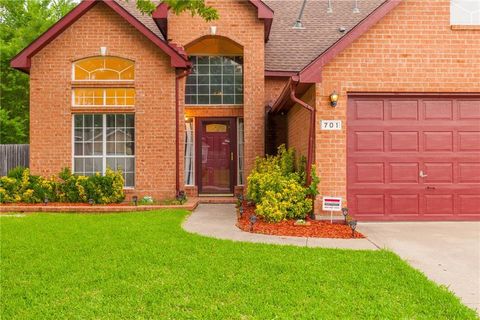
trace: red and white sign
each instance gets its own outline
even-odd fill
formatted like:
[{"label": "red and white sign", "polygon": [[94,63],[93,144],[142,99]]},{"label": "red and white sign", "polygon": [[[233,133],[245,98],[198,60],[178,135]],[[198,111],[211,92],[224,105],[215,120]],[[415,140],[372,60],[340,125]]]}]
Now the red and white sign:
[{"label": "red and white sign", "polygon": [[342,205],[342,198],[340,197],[323,197],[322,206],[322,210],[325,211],[341,211]]}]

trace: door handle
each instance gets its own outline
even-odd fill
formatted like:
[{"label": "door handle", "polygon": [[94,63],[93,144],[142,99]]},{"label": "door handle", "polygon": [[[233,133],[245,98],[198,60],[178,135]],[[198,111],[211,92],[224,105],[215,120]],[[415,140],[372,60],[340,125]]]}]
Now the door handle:
[{"label": "door handle", "polygon": [[423,170],[420,170],[419,175],[421,178],[424,178],[428,176],[429,175],[425,174]]},{"label": "door handle", "polygon": [[234,159],[234,156],[232,151],[231,153],[231,161],[235,160]]}]

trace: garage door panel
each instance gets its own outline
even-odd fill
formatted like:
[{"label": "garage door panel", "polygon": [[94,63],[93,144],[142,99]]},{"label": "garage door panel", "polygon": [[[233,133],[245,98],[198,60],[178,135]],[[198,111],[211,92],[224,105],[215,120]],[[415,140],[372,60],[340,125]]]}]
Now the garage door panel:
[{"label": "garage door panel", "polygon": [[419,145],[418,132],[412,132],[396,131],[394,132],[389,132],[390,138],[390,150],[399,152],[402,151],[419,151]]},{"label": "garage door panel", "polygon": [[459,183],[476,183],[480,184],[480,163],[459,163],[458,166],[458,179]]},{"label": "garage door panel", "polygon": [[360,152],[373,151],[384,151],[384,132],[355,132],[356,147],[355,150]]},{"label": "garage door panel", "polygon": [[471,152],[480,151],[480,132],[458,132],[458,136],[459,144],[458,151]]},{"label": "garage door panel", "polygon": [[461,120],[480,119],[480,101],[476,101],[468,100],[466,101],[459,101],[459,119]]},{"label": "garage door panel", "polygon": [[460,213],[463,214],[476,215],[480,215],[480,195],[458,195],[458,208]]},{"label": "garage door panel", "polygon": [[427,173],[427,177],[425,179],[425,183],[453,183],[453,167],[454,169],[453,163],[439,163],[425,162],[424,164],[425,172]]},{"label": "garage door panel", "polygon": [[423,132],[424,138],[424,151],[430,152],[443,151],[453,151],[453,132],[443,131],[436,132]]},{"label": "garage door panel", "polygon": [[426,100],[428,101],[424,101],[424,106],[425,110],[424,115],[425,120],[437,120],[441,119],[446,120],[453,120],[453,106],[451,100],[436,100],[430,101]]},{"label": "garage door panel", "polygon": [[406,100],[397,100],[399,101],[392,100],[390,103],[390,119],[395,120],[418,120],[418,100],[413,100],[410,101]]},{"label": "garage door panel", "polygon": [[424,196],[425,202],[425,215],[451,215],[454,211],[454,198],[453,194],[428,194]]},{"label": "garage door panel", "polygon": [[393,194],[390,196],[391,202],[391,214],[396,215],[417,215],[420,213],[420,209],[419,194]]},{"label": "garage door panel", "polygon": [[385,215],[385,196],[382,194],[359,194],[355,196],[355,202],[356,212],[361,215],[363,214],[370,215]]},{"label": "garage door panel", "polygon": [[357,183],[385,183],[384,174],[384,163],[356,163],[355,166]]},{"label": "garage door panel", "polygon": [[347,179],[348,183],[347,190],[348,202],[352,215],[365,220],[462,220],[480,219],[480,121],[480,95],[474,98],[435,96],[422,97],[418,95],[400,97],[396,96],[367,96],[349,97],[347,132]]},{"label": "garage door panel", "polygon": [[415,162],[410,163],[407,162],[403,163],[389,163],[390,171],[390,182],[395,183],[418,183],[419,163]]},{"label": "garage door panel", "polygon": [[360,100],[356,101],[355,108],[355,120],[384,120],[384,102],[377,100]]}]

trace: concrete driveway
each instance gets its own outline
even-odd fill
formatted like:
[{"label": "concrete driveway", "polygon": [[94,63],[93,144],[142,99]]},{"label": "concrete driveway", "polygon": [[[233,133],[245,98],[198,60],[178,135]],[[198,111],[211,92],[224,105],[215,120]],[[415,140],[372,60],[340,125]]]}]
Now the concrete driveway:
[{"label": "concrete driveway", "polygon": [[420,270],[429,278],[439,284],[445,285],[459,297],[468,306],[480,312],[480,222],[397,222],[393,223],[359,223],[358,230],[368,237],[368,239],[380,247],[392,250],[414,267]]}]

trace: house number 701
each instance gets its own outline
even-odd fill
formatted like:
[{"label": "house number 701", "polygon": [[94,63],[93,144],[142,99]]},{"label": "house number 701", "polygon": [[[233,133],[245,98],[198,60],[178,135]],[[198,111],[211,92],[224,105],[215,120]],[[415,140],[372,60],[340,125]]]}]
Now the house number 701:
[{"label": "house number 701", "polygon": [[341,130],[342,128],[342,121],[340,120],[321,120],[321,130]]}]

